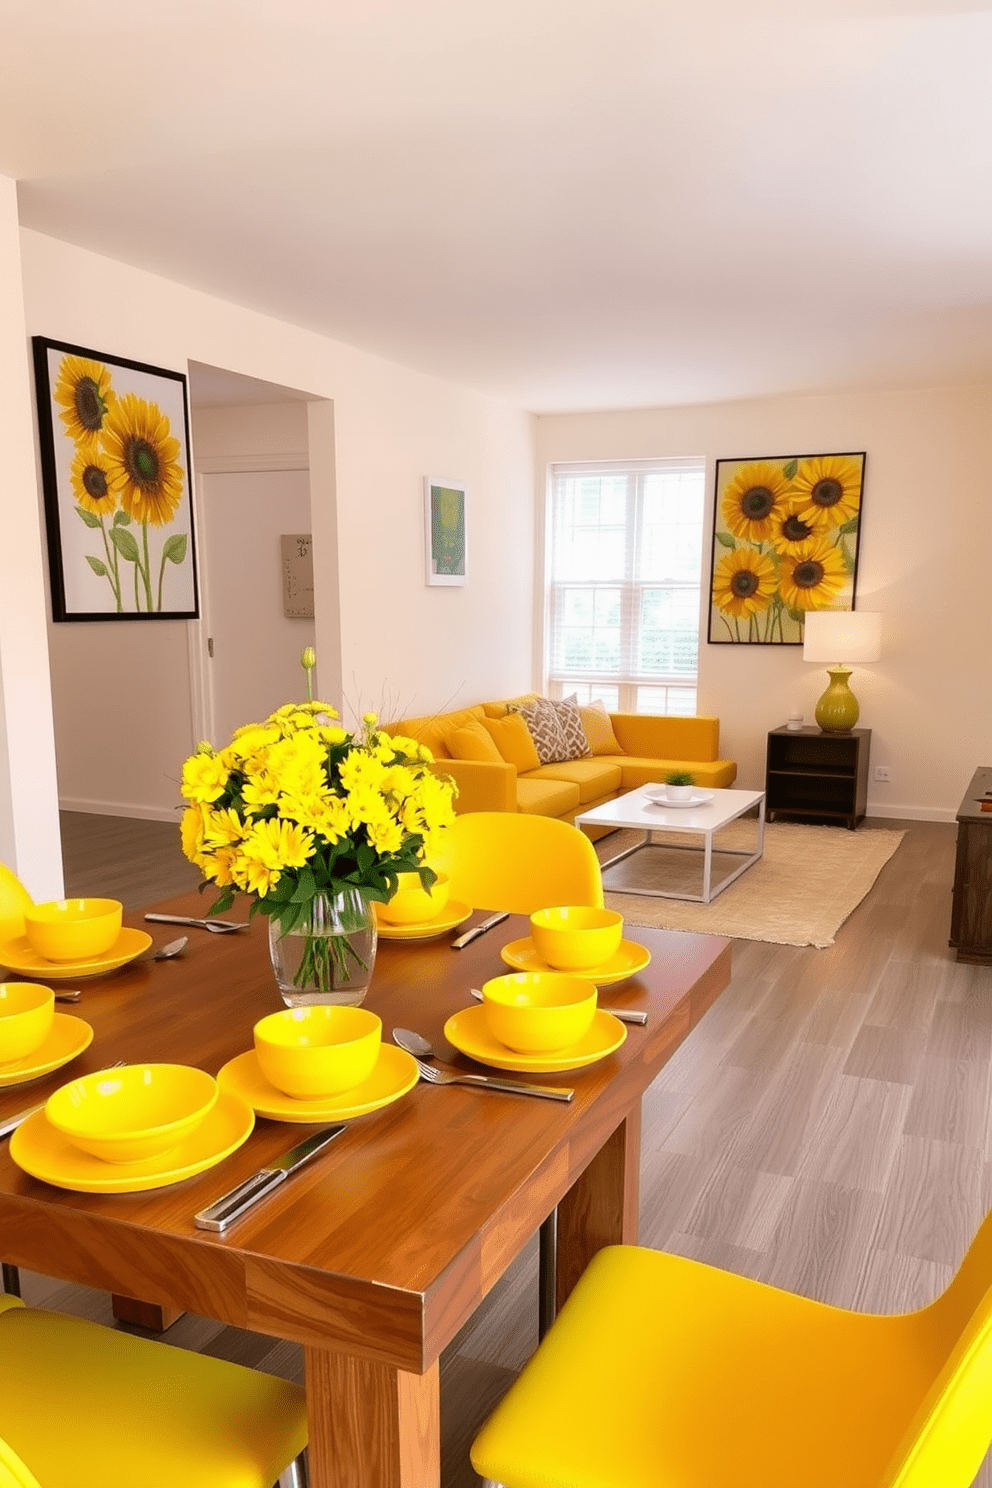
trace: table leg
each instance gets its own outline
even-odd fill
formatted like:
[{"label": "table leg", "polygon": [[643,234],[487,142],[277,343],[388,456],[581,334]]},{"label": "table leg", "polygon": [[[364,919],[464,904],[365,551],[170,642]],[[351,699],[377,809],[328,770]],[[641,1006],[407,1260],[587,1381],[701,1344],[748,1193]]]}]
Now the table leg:
[{"label": "table leg", "polygon": [[638,1232],[641,1110],[639,1102],[629,1112],[558,1205],[556,1295],[557,1308],[561,1307],[594,1254],[606,1245],[621,1243],[636,1244]]},{"label": "table leg", "polygon": [[147,1302],[120,1294],[112,1294],[112,1313],[116,1319],[158,1333],[164,1332],[183,1315],[183,1310],[168,1305]]},{"label": "table leg", "polygon": [[440,1488],[440,1423],[439,1368],[436,1361],[424,1375],[418,1375],[344,1354],[309,1347],[304,1351],[309,1431],[309,1488]]}]

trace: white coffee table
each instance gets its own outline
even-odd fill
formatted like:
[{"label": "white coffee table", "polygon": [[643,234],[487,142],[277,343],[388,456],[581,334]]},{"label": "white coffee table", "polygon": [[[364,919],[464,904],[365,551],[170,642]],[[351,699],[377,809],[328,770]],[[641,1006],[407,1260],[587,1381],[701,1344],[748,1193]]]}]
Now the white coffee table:
[{"label": "white coffee table", "polygon": [[[644,786],[576,816],[574,825],[635,829],[645,833],[642,840],[603,863],[604,885],[609,891],[697,901],[709,904],[762,856],[765,819],[765,792],[724,789],[700,790],[696,794],[710,798],[683,808],[652,802],[648,793],[662,789],[657,786]],[[702,893],[672,892],[637,880],[633,874],[621,882],[607,878],[608,870],[626,858],[660,847],[678,849],[702,855]],[[753,848],[714,846],[715,833],[757,806],[756,841]],[[735,868],[712,887],[713,858],[741,859]],[[664,840],[679,834],[701,839],[699,846]]]}]

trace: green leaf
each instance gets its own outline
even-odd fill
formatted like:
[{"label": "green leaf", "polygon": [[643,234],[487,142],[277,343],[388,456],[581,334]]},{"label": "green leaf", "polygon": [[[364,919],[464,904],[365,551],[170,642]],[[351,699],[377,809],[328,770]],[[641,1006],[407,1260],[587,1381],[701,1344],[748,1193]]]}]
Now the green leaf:
[{"label": "green leaf", "polygon": [[119,527],[112,527],[110,534],[111,539],[123,558],[128,562],[139,563],[139,551],[137,542],[132,534]]},{"label": "green leaf", "polygon": [[793,621],[800,625],[804,625],[805,616],[804,612],[789,607],[786,612]]},{"label": "green leaf", "polygon": [[186,555],[187,545],[187,534],[173,534],[165,543],[163,547],[163,558],[177,565],[182,563]]},{"label": "green leaf", "polygon": [[94,529],[101,527],[100,518],[93,513],[77,505],[75,509],[80,518],[88,528]]},{"label": "green leaf", "polygon": [[734,538],[730,533],[718,531],[715,534],[717,542],[723,546],[732,550],[736,549],[736,543]]},{"label": "green leaf", "polygon": [[129,526],[131,523],[131,517],[125,510],[119,509],[115,514],[113,520],[113,526]]},{"label": "green leaf", "polygon": [[793,480],[796,474],[798,467],[798,459],[794,458],[786,463],[783,468],[783,474],[787,480]]},{"label": "green leaf", "polygon": [[859,523],[859,516],[854,516],[842,525],[839,529],[840,535],[846,535],[851,534],[857,531]]},{"label": "green leaf", "polygon": [[313,898],[317,890],[313,874],[309,867],[305,865],[299,871],[299,876],[297,886],[292,896],[292,902],[299,904],[308,904]]},{"label": "green leaf", "polygon": [[87,561],[93,572],[99,576],[108,576],[108,570],[105,564],[99,559],[90,555],[85,555]]}]

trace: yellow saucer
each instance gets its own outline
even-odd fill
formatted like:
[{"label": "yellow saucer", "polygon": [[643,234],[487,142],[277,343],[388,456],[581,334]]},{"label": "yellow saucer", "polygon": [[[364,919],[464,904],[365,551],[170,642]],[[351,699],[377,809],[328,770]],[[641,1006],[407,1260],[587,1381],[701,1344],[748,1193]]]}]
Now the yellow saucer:
[{"label": "yellow saucer", "polygon": [[472,911],[468,905],[450,899],[444,912],[432,920],[415,924],[400,925],[387,922],[377,913],[378,936],[387,939],[415,940],[435,937],[458,926],[471,915]]},{"label": "yellow saucer", "polygon": [[93,1029],[88,1023],[77,1017],[56,1012],[51,1029],[42,1044],[21,1059],[0,1065],[0,1088],[21,1084],[40,1077],[60,1068],[85,1050],[93,1039]]},{"label": "yellow saucer", "polygon": [[180,1182],[221,1162],[246,1141],[254,1126],[254,1113],[245,1102],[222,1090],[216,1105],[197,1129],[183,1143],[151,1159],[127,1164],[110,1164],[75,1147],[50,1124],[42,1110],[21,1123],[10,1138],[10,1156],[27,1173],[54,1186],[78,1192],[128,1193],[145,1191]]},{"label": "yellow saucer", "polygon": [[254,1049],[228,1062],[217,1074],[219,1087],[246,1101],[258,1115],[277,1121],[304,1123],[347,1120],[370,1113],[397,1100],[417,1083],[419,1072],[412,1056],[390,1044],[382,1044],[380,1055],[371,1075],[363,1082],[339,1095],[322,1099],[295,1099],[272,1086],[262,1073]]},{"label": "yellow saucer", "polygon": [[536,1054],[525,1054],[512,1050],[497,1040],[489,1031],[485,1008],[480,1004],[461,1011],[449,1018],[444,1027],[444,1036],[460,1052],[479,1062],[496,1068],[521,1072],[551,1072],[572,1070],[591,1064],[614,1052],[624,1043],[628,1033],[624,1024],[603,1009],[597,1009],[591,1027],[581,1040],[563,1050]]},{"label": "yellow saucer", "polygon": [[[615,954],[610,960],[597,967],[583,970],[573,970],[568,973],[604,986],[622,981],[644,969],[650,963],[651,955],[647,948],[636,943],[624,940]],[[500,953],[505,963],[518,971],[536,972],[551,971],[555,969],[537,955],[531,936],[504,945]]]},{"label": "yellow saucer", "polygon": [[38,955],[23,935],[0,943],[0,965],[43,981],[69,979],[73,980],[105,974],[122,966],[135,958],[151,946],[153,938],[145,932],[124,927],[111,949],[100,956],[69,962],[52,962]]}]

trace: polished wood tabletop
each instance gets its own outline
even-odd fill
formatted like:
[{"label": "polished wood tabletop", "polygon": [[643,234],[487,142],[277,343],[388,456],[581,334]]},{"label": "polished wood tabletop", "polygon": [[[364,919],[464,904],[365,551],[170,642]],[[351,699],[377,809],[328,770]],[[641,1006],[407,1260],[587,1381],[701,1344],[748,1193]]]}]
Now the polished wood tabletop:
[{"label": "polished wood tabletop", "polygon": [[[600,992],[600,1005],[644,1007],[650,1015],[646,1027],[631,1026],[622,1049],[586,1069],[533,1077],[540,1083],[572,1086],[577,1094],[568,1105],[461,1086],[418,1085],[394,1104],[355,1120],[328,1149],[222,1236],[195,1228],[193,1215],[315,1129],[259,1118],[247,1143],[217,1166],[174,1187],[127,1195],[80,1194],[52,1187],[21,1172],[0,1143],[0,1259],[41,1273],[185,1310],[305,1346],[312,1488],[435,1488],[440,1482],[438,1356],[553,1209],[559,1205],[557,1296],[563,1301],[593,1253],[604,1244],[637,1239],[640,1096],[730,979],[730,942],[719,938],[636,928],[629,937],[651,949],[652,962],[639,976]],[[186,953],[173,961],[139,963],[86,983],[74,1012],[94,1027],[94,1042],[72,1064],[40,1081],[0,1090],[0,1120],[77,1076],[119,1060],[193,1063],[211,1072],[252,1047],[252,1024],[282,1006],[269,962],[266,922],[256,917],[248,933],[218,935],[191,928]],[[444,1042],[443,1025],[451,1014],[472,1004],[470,988],[505,970],[499,948],[527,932],[527,921],[513,917],[455,952],[451,933],[432,941],[381,940],[366,1006],[381,1016],[385,1038],[396,1025],[422,1032],[451,1065],[479,1070]],[[154,908],[202,916],[205,901],[194,892]],[[125,916],[164,943],[178,931]]]}]

